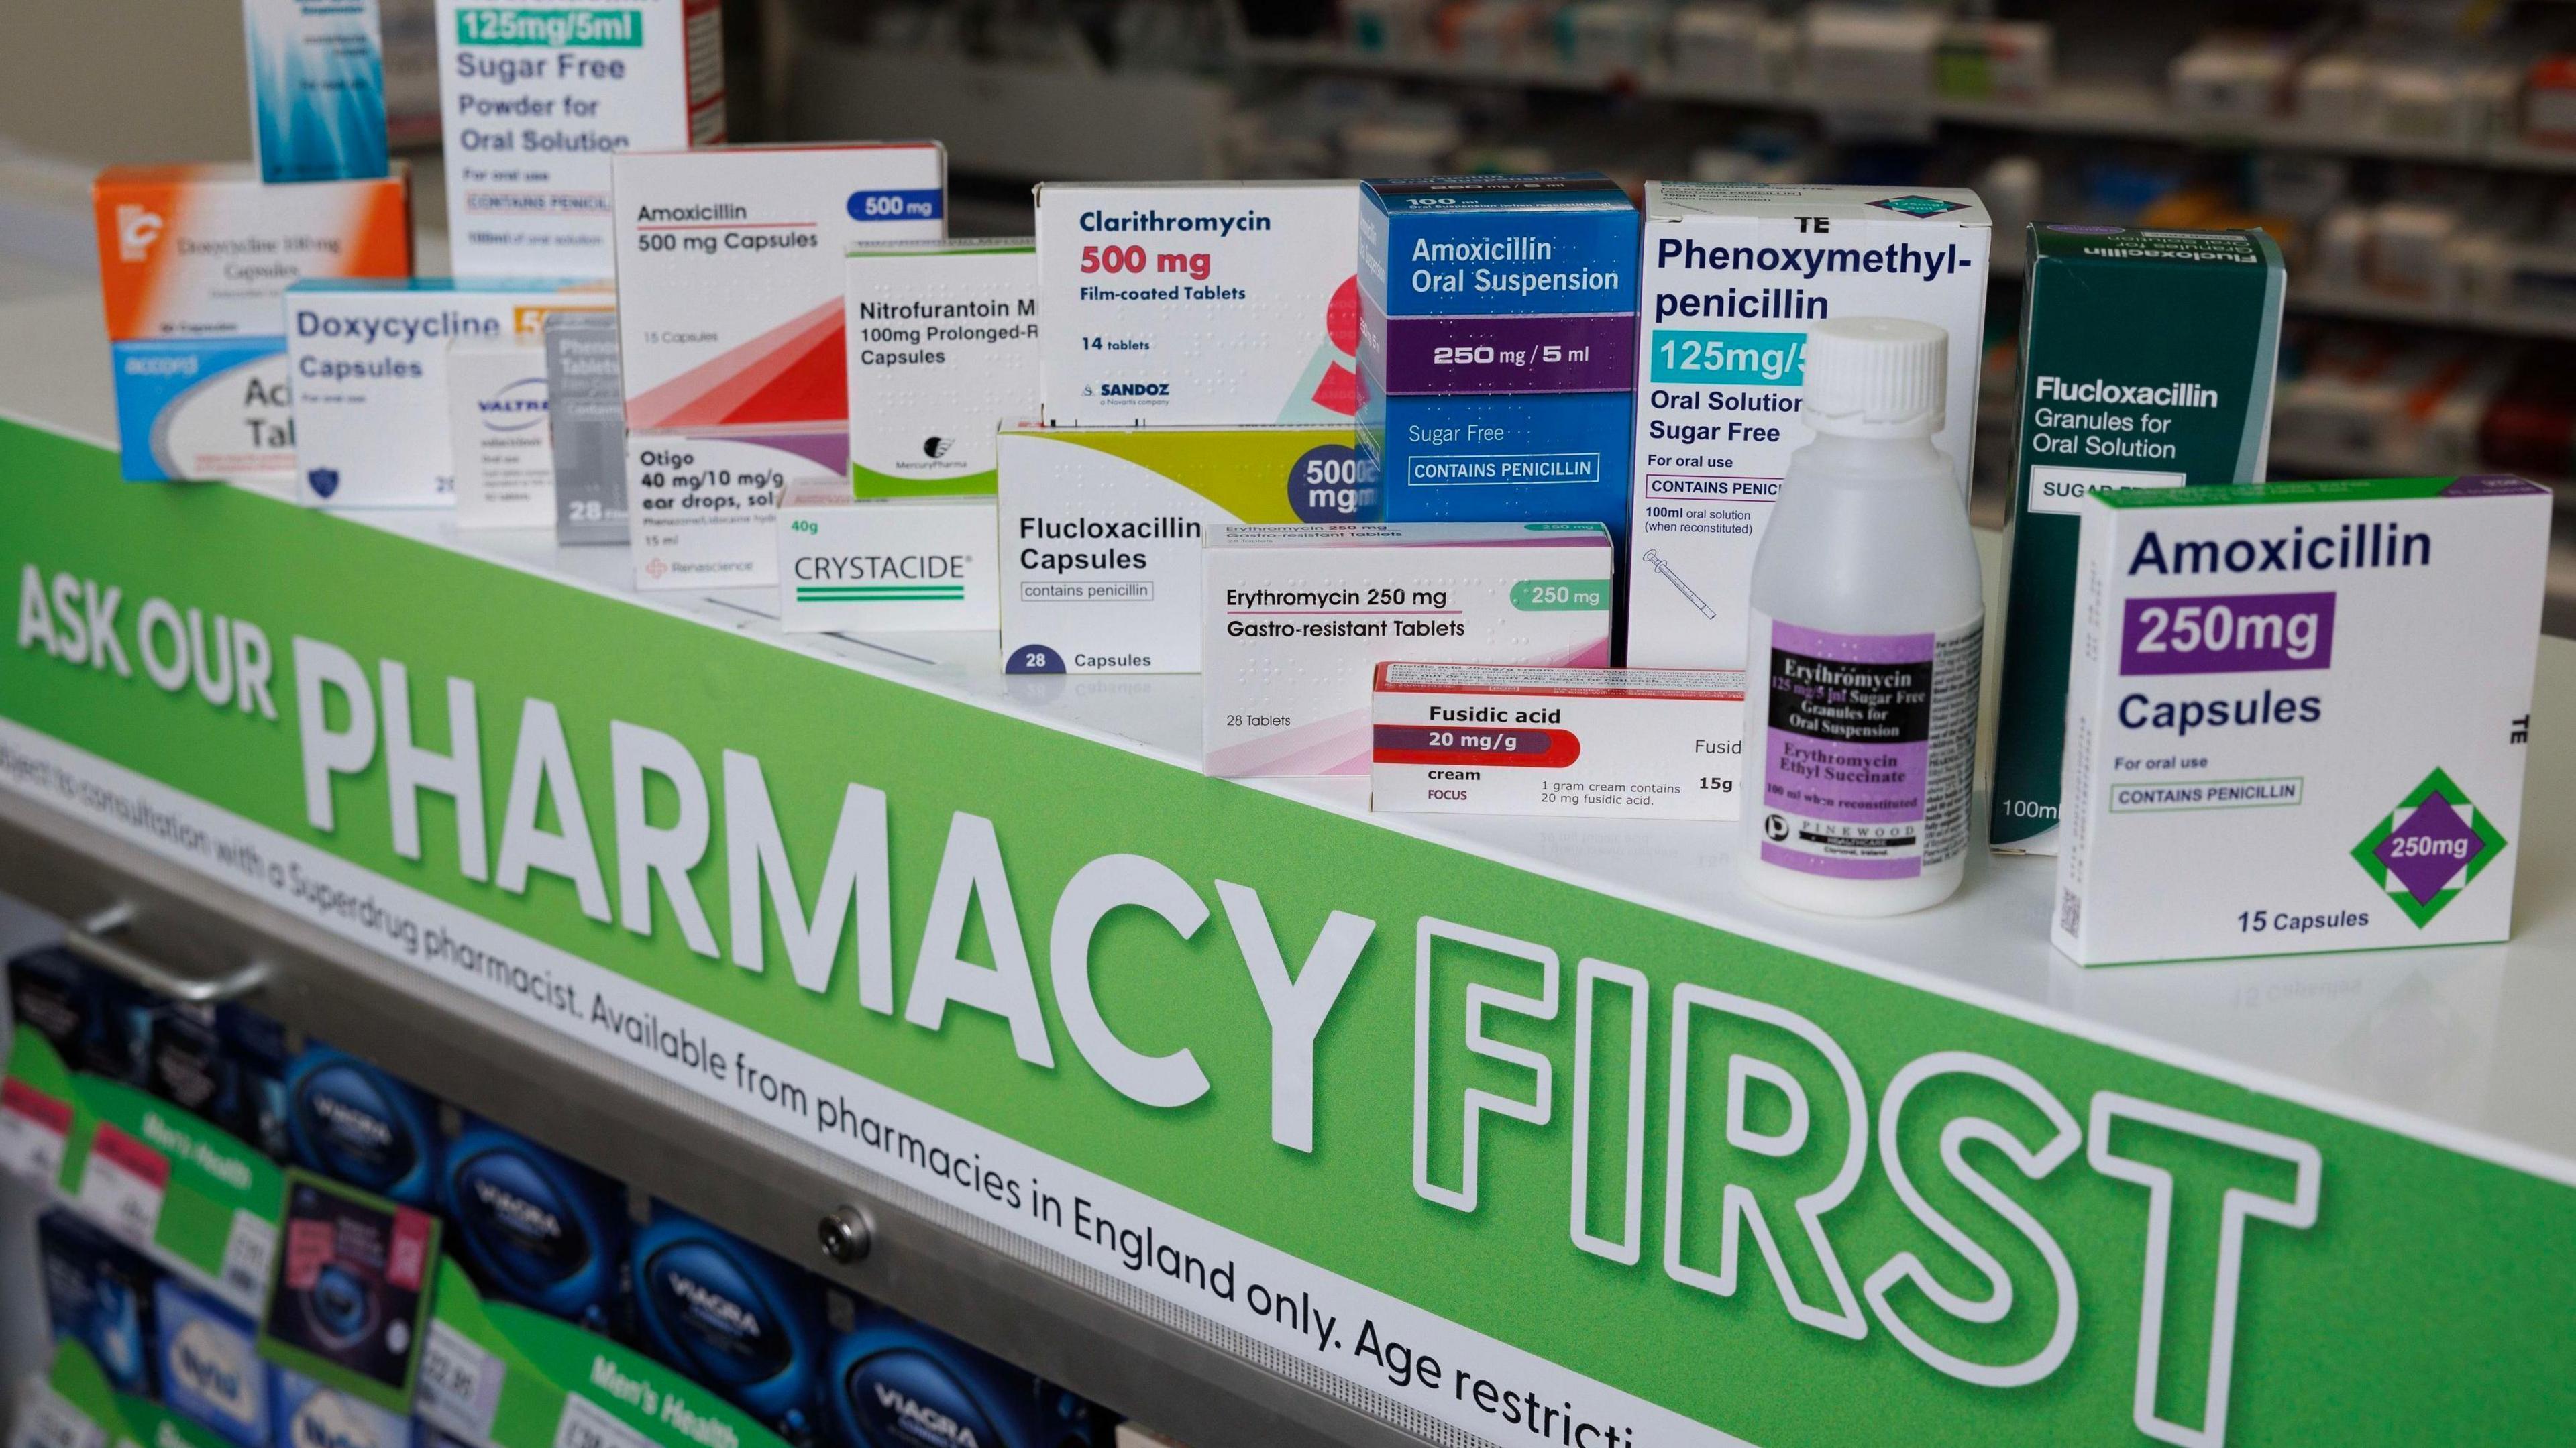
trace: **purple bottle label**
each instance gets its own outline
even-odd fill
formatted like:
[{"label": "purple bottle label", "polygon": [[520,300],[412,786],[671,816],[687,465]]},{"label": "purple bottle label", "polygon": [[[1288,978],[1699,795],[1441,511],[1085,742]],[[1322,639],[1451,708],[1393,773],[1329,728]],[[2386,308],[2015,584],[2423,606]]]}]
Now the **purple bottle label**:
[{"label": "purple bottle label", "polygon": [[1964,842],[1981,625],[1939,634],[1844,634],[1770,620],[1761,776],[1761,851],[1764,862],[1814,875],[1857,880],[1908,879],[1956,854]]}]

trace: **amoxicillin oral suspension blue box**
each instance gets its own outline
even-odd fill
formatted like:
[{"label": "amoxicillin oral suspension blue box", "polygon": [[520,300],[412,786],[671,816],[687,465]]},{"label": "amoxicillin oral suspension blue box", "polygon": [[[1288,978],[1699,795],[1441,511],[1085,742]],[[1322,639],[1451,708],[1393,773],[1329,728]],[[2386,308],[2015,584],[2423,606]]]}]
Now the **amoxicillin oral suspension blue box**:
[{"label": "amoxicillin oral suspension blue box", "polygon": [[388,173],[388,147],[381,26],[377,0],[244,0],[244,15],[255,147],[262,181],[274,184],[377,178]]},{"label": "amoxicillin oral suspension blue box", "polygon": [[1359,446],[1363,484],[1379,486],[1387,521],[1594,521],[1624,539],[1628,520],[1639,214],[1626,192],[1596,173],[1543,176],[1419,178],[1364,181],[1359,215],[1361,304]]}]

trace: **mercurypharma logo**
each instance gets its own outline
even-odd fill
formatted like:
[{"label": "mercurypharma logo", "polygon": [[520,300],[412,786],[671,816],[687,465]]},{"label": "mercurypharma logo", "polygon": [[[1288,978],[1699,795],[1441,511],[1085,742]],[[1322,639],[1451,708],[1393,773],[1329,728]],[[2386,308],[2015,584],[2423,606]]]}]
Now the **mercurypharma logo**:
[{"label": "mercurypharma logo", "polygon": [[2505,838],[2444,771],[2436,767],[2395,810],[2380,819],[2350,854],[2407,916],[2422,928],[2447,907],[2505,847]]},{"label": "mercurypharma logo", "polygon": [[1914,217],[1930,217],[1965,208],[1967,204],[1914,194],[1872,200],[1870,205]]}]

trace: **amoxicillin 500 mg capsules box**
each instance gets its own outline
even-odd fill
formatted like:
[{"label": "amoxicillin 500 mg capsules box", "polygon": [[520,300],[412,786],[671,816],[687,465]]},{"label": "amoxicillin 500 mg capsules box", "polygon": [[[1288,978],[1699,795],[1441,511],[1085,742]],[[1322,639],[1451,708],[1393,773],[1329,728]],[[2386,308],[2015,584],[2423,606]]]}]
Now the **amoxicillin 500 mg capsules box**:
[{"label": "amoxicillin 500 mg capsules box", "polygon": [[1057,426],[1327,424],[1350,419],[1356,410],[1358,187],[1348,180],[1215,183],[1046,183],[1037,190],[1037,241],[1046,336],[1040,352],[1044,418]]},{"label": "amoxicillin 500 mg capsules box", "polygon": [[1036,414],[1039,335],[1036,257],[1033,242],[1015,239],[867,243],[850,248],[847,260],[847,344],[852,493],[861,498],[980,495],[989,499],[997,487],[996,434],[1000,425]]},{"label": "amoxicillin 500 mg capsules box", "polygon": [[2095,492],[2085,501],[2065,758],[2056,945],[2085,965],[2498,941],[2508,937],[2551,516],[2550,493],[2517,477],[2486,476]]},{"label": "amoxicillin 500 mg capsules box", "polygon": [[1733,821],[1739,815],[1745,678],[1741,671],[1572,668],[1393,662],[1379,664],[1374,683],[1370,769],[1373,810]]},{"label": "amoxicillin 500 mg capsules box", "polygon": [[999,627],[995,503],[991,498],[958,497],[790,503],[779,510],[780,627],[788,632],[989,631]]},{"label": "amoxicillin 500 mg capsules box", "polygon": [[1225,776],[1291,776],[1363,773],[1370,767],[1370,687],[1377,664],[1391,660],[1592,667],[1609,664],[1613,552],[1608,531],[1597,523],[1415,523],[1219,527],[1206,539],[1203,643],[1206,773]]}]

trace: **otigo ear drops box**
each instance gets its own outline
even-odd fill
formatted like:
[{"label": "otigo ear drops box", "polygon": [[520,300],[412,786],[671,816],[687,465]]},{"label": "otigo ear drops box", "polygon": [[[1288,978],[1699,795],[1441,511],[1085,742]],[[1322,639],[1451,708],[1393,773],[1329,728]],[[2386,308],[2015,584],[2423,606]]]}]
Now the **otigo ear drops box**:
[{"label": "otigo ear drops box", "polygon": [[2083,964],[2498,941],[2508,937],[2551,514],[2549,492],[2517,477],[2484,476],[2095,493],[2086,502],[2062,793],[2065,811],[2054,941]]},{"label": "otigo ear drops box", "polygon": [[2285,273],[2279,250],[2260,230],[2203,232],[2044,224],[2031,227],[2021,340],[2020,433],[2007,533],[2006,615],[1992,800],[1991,842],[1998,852],[2049,854],[2057,849],[2069,646],[2076,627],[2075,575],[2082,501],[2092,490],[2248,483],[2265,476]]}]

